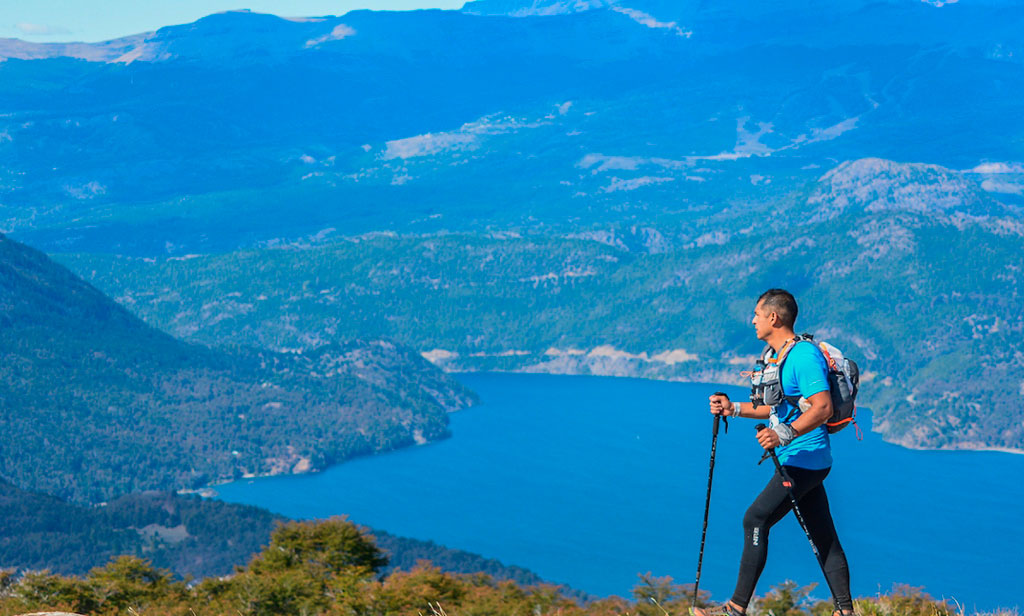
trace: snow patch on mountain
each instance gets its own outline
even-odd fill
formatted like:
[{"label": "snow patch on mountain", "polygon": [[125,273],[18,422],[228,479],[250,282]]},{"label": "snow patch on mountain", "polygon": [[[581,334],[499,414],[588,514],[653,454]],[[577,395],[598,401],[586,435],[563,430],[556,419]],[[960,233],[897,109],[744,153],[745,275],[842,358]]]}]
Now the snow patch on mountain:
[{"label": "snow patch on mountain", "polygon": [[536,128],[547,123],[542,121],[530,121],[522,118],[487,116],[476,121],[465,124],[455,131],[424,134],[386,142],[384,151],[381,156],[382,160],[405,159],[433,155],[445,152],[471,150],[477,149],[484,137],[512,133],[525,128]]},{"label": "snow patch on mountain", "polygon": [[345,24],[339,24],[333,28],[331,32],[320,37],[308,40],[305,45],[306,48],[315,47],[329,41],[341,40],[353,36],[357,33],[355,29]]},{"label": "snow patch on mountain", "polygon": [[797,137],[790,146],[779,148],[781,150],[792,148],[819,142],[832,140],[837,138],[846,133],[856,129],[861,116],[855,116],[843,120],[830,126],[823,128],[816,128],[811,131],[810,135],[803,134]]},{"label": "snow patch on mountain", "polygon": [[759,141],[762,136],[772,133],[772,123],[758,122],[756,132],[749,131],[746,127],[750,117],[742,117],[737,119],[737,126],[736,130],[737,136],[736,144],[733,150],[713,155],[698,155],[686,157],[688,161],[726,161],[737,160],[757,156],[770,156],[774,150]]},{"label": "snow patch on mountain", "polygon": [[610,170],[625,170],[634,171],[643,166],[657,166],[668,169],[680,168],[687,165],[686,161],[655,157],[625,156],[610,156],[598,153],[588,153],[577,163],[577,167],[583,169],[589,169],[593,175]]},{"label": "snow patch on mountain", "polygon": [[660,29],[666,29],[679,36],[685,38],[690,38],[694,32],[682,28],[675,22],[661,22],[654,17],[644,12],[630,8],[615,6],[611,10],[625,15],[634,21],[649,28]]}]

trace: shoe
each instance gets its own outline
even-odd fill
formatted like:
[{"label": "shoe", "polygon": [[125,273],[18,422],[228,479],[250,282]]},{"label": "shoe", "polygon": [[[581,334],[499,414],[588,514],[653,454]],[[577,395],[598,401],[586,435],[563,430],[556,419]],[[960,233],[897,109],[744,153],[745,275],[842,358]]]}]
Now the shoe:
[{"label": "shoe", "polygon": [[702,608],[690,608],[690,616],[745,616],[745,612],[741,611],[734,607],[730,603],[726,603],[717,606]]}]

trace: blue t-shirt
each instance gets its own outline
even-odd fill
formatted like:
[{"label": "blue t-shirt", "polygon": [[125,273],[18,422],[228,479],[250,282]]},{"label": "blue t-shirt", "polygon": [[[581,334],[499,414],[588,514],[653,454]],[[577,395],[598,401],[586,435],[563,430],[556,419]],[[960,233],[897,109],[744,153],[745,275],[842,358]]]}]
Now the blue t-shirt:
[{"label": "blue t-shirt", "polygon": [[[808,398],[814,394],[829,390],[828,377],[828,366],[821,351],[811,342],[800,341],[791,349],[782,367],[781,380],[784,393],[788,396],[797,396]],[[829,468],[832,464],[829,435],[826,426],[823,425],[794,439],[788,446],[779,448],[777,452],[780,462],[786,465],[813,470]],[[787,401],[776,407],[769,424],[774,427],[780,422],[790,424],[803,414],[800,409]]]}]

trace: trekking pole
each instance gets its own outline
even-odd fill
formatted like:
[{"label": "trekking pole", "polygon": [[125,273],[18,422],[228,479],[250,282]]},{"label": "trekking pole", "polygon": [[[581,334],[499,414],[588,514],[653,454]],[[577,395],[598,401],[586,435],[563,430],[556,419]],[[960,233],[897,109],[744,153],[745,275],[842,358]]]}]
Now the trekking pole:
[{"label": "trekking pole", "polygon": [[[823,558],[815,544],[805,520],[799,508],[797,499],[793,490],[793,484],[791,479],[781,464],[773,447],[765,451],[771,457],[789,496],[795,515],[809,542],[813,552],[825,577],[826,584],[832,594],[836,609],[841,611],[838,604],[835,593],[828,578]],[[758,433],[767,428],[765,424],[757,424],[756,429]]]},{"label": "trekking pole", "polygon": [[[720,419],[725,423],[725,432],[728,433],[728,420],[720,414],[716,414],[713,419],[712,438],[709,468],[709,473],[702,531],[696,577],[691,608],[691,613],[697,602],[699,583],[701,575],[702,564],[708,521],[713,476]],[[714,395],[727,396],[722,392],[715,392]]]}]

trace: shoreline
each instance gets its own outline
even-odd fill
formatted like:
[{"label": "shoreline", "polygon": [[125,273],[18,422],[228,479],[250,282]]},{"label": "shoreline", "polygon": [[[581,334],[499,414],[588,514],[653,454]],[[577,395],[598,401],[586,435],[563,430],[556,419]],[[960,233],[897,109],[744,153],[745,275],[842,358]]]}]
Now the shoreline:
[{"label": "shoreline", "polygon": [[961,446],[929,447],[922,447],[906,445],[898,442],[884,441],[913,451],[972,452],[991,452],[1004,453],[1014,455],[1024,455],[1024,449],[1020,449],[1005,447],[965,447]]},{"label": "shoreline", "polygon": [[[435,364],[446,373],[451,375],[491,373],[506,374],[540,374],[552,376],[569,376],[632,379],[637,379],[661,382],[703,384],[710,385],[709,389],[725,387],[736,387],[745,388],[746,384],[738,384],[734,382],[717,382],[688,378],[683,375],[665,378],[654,375],[649,375],[614,373],[599,374],[578,372],[560,372],[537,370],[535,365],[522,369],[503,370],[499,369],[473,370],[464,366],[457,369],[450,369],[443,365]],[[897,441],[887,440],[883,434],[872,427],[869,431],[881,435],[884,442],[910,450],[919,451],[977,451],[996,452],[1017,455],[1024,455],[1024,448],[1019,449],[1010,447],[988,446],[955,446],[927,447],[908,445]],[[870,407],[864,406],[857,409],[873,413]]]},{"label": "shoreline", "polygon": [[[178,495],[195,494],[203,498],[218,498],[216,487],[223,485],[243,481],[265,479],[275,477],[307,475],[318,474],[329,469],[357,459],[373,457],[399,451],[428,445],[448,439],[452,437],[450,432],[441,438],[424,442],[414,441],[408,445],[352,456],[327,465],[322,468],[310,468],[297,472],[273,472],[257,474],[250,474],[234,479],[221,478],[212,481],[198,488],[181,489],[173,491]],[[474,405],[448,411],[449,414],[458,412],[473,408]]]},{"label": "shoreline", "polygon": [[[744,387],[735,383],[724,383],[690,379],[680,376],[665,378],[632,374],[600,374],[573,372],[556,372],[533,370],[503,370],[499,369],[475,370],[463,368],[449,369],[439,366],[445,373],[456,377],[462,374],[544,375],[553,377],[566,376],[629,379],[635,379],[671,383],[707,384],[710,388],[733,387]],[[179,494],[197,494],[204,498],[218,498],[216,487],[222,485],[241,481],[293,475],[302,475],[318,473],[358,458],[378,456],[402,449],[425,445],[452,437],[448,435],[441,439],[424,443],[416,443],[406,446],[359,456],[339,461],[318,469],[312,469],[299,473],[287,472],[252,475],[236,479],[218,479],[197,489],[186,489],[175,491]],[[884,442],[906,449],[914,451],[961,452],[993,452],[1024,456],[1024,449],[1019,449],[1004,447],[965,447],[961,446],[927,447],[913,446],[885,439],[884,435],[871,428],[870,432],[881,435]],[[451,411],[458,412],[472,409],[474,405]],[[869,407],[864,407],[865,411],[870,411]]]}]

